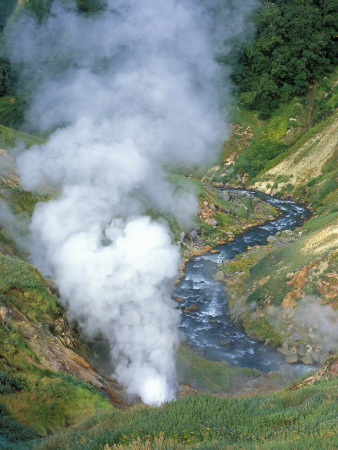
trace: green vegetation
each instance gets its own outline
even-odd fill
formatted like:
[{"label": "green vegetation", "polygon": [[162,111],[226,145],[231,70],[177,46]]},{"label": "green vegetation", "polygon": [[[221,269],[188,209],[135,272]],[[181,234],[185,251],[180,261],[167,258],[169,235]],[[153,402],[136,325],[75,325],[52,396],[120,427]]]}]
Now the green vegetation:
[{"label": "green vegetation", "polygon": [[4,405],[0,403],[0,448],[7,449],[20,450],[28,447],[24,444],[28,441],[30,441],[36,437],[36,434],[33,429],[23,426],[11,418],[7,410]]},{"label": "green vegetation", "polygon": [[247,379],[250,377],[259,375],[258,371],[252,369],[240,368],[232,366],[225,361],[217,362],[207,360],[204,358],[200,357],[184,346],[180,346],[178,351],[177,358],[178,375],[180,380],[198,389],[203,389],[217,393],[224,393],[231,385],[231,378],[242,379]]},{"label": "green vegetation", "polygon": [[[270,395],[233,398],[223,398],[206,394],[194,395],[169,403],[159,408],[152,408],[141,405],[96,416],[75,429],[56,434],[37,443],[36,449],[46,449],[67,448],[71,449],[110,448],[114,445],[128,446],[134,442],[135,448],[225,448],[230,447],[235,449],[282,448],[308,449],[313,448],[335,448],[336,414],[336,382],[332,380],[321,380],[310,386],[294,391],[282,391]],[[140,447],[144,444],[148,442],[148,447]],[[158,446],[161,441],[164,447]]]},{"label": "green vegetation", "polygon": [[259,118],[264,119],[268,118],[279,105],[296,95],[303,95],[311,84],[332,70],[337,59],[337,48],[335,44],[337,13],[334,0],[312,0],[301,3],[297,0],[273,1],[269,2],[261,0],[259,9],[252,16],[256,31],[254,38],[247,46],[243,46],[238,52],[237,59],[237,64],[233,73],[233,80],[238,84],[241,102],[245,107],[259,111]]},{"label": "green vegetation", "polygon": [[6,148],[13,147],[19,142],[23,142],[28,148],[32,145],[39,145],[45,142],[43,138],[25,133],[19,131],[5,126],[0,124],[0,145]]}]

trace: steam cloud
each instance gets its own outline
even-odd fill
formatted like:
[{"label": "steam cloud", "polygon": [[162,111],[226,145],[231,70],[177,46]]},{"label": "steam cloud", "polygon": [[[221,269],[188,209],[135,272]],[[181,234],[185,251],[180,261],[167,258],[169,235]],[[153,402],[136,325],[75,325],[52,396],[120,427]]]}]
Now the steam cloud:
[{"label": "steam cloud", "polygon": [[311,329],[311,335],[314,340],[320,343],[323,350],[327,352],[332,351],[336,351],[338,347],[338,313],[329,305],[323,305],[320,303],[320,299],[313,296],[305,296],[294,314],[294,319],[297,325],[306,329]]},{"label": "steam cloud", "polygon": [[228,51],[222,47],[225,38],[238,36],[243,30],[245,16],[255,2],[179,0],[154,1],[108,0],[105,12],[92,16],[80,15],[72,2],[54,1],[50,16],[39,24],[27,13],[19,15],[7,33],[12,61],[19,68],[23,83],[29,83],[34,93],[27,116],[30,128],[55,130],[44,145],[32,147],[16,159],[23,187],[32,190],[49,183],[61,192],[56,199],[36,206],[31,225],[33,262],[55,278],[63,299],[69,303],[69,314],[82,322],[88,334],[103,332],[110,341],[117,379],[125,385],[130,393],[139,395],[145,403],[156,404],[172,399],[175,392],[175,351],[178,341],[176,325],[179,318],[170,297],[172,282],[177,275],[180,254],[164,221],[155,221],[144,215],[150,209],[171,214],[186,227],[197,212],[197,202],[192,192],[178,192],[168,179],[164,168],[169,164],[204,164],[212,160],[224,135],[225,117],[220,108],[227,90],[221,81],[225,76],[215,61],[215,54]]}]

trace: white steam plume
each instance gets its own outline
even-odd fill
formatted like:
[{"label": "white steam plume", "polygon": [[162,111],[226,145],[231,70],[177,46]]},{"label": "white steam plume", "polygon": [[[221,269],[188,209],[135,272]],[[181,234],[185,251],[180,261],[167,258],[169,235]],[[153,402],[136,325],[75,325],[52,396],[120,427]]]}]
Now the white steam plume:
[{"label": "white steam plume", "polygon": [[199,164],[211,161],[222,139],[225,117],[220,111],[226,89],[221,82],[223,75],[214,55],[222,49],[223,40],[243,30],[245,15],[253,5],[253,1],[237,2],[230,1],[168,0],[159,3],[154,0],[108,0],[105,12],[92,16],[79,14],[72,2],[54,1],[50,16],[39,24],[28,14],[20,14],[7,32],[12,62],[18,65],[24,82],[33,79],[34,93],[28,115],[30,126],[43,130],[55,129],[45,145],[33,148],[16,158],[22,185],[27,189],[35,189],[47,182],[60,190],[59,198],[36,206],[31,226],[34,243],[32,250],[33,260],[41,269],[54,276],[63,298],[68,302],[71,316],[82,321],[87,333],[103,332],[111,342],[118,380],[127,386],[129,393],[140,395],[144,402],[157,405],[174,397],[175,386],[175,349],[178,343],[176,325],[178,317],[170,297],[170,291],[180,260],[179,250],[172,245],[170,231],[164,222],[154,221],[143,215],[150,208],[173,215],[186,226],[197,211],[197,201],[191,192],[177,193],[166,177],[164,167],[168,164]]}]

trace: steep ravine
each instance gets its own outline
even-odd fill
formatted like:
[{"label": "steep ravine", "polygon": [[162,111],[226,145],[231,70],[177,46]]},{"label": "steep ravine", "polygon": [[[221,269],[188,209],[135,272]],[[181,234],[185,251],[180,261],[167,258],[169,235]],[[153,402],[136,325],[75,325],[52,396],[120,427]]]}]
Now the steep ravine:
[{"label": "steep ravine", "polygon": [[[185,275],[176,289],[174,296],[183,311],[180,327],[186,334],[189,345],[199,353],[213,360],[226,360],[233,365],[258,369],[263,372],[276,371],[283,369],[296,374],[304,370],[304,366],[300,365],[292,367],[286,364],[283,356],[268,345],[264,345],[244,334],[243,328],[231,321],[226,303],[222,272],[216,272],[218,264],[225,260],[229,260],[242,253],[249,247],[265,244],[267,239],[272,240],[272,236],[284,230],[290,230],[301,224],[309,215],[307,209],[293,202],[278,199],[262,194],[242,191],[243,194],[253,197],[258,197],[278,208],[281,214],[277,219],[258,226],[253,227],[227,244],[216,246],[212,251],[192,258],[185,266]],[[227,190],[229,196],[237,191]]]}]

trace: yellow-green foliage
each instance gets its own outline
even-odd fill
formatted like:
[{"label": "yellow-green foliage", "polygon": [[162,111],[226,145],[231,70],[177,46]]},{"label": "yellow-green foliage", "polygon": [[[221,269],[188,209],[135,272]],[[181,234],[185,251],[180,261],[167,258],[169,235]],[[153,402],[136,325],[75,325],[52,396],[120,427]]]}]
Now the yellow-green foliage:
[{"label": "yellow-green foliage", "polygon": [[36,321],[53,319],[58,314],[59,310],[56,300],[46,289],[43,278],[36,268],[18,258],[0,255],[0,264],[1,268],[0,277],[0,292],[7,294],[7,299],[32,320]]},{"label": "yellow-green foliage", "polygon": [[138,439],[143,443],[150,441],[147,447],[128,447],[132,448],[153,448],[150,443],[159,438],[172,443],[162,448],[179,448],[180,445],[189,448],[203,448],[214,449],[222,448],[245,449],[250,448],[301,449],[305,450],[319,448],[332,449],[336,447],[336,437],[335,433],[337,425],[336,416],[337,382],[333,380],[322,380],[311,386],[294,391],[283,391],[272,394],[233,398],[225,398],[204,394],[188,397],[166,404],[159,408],[146,407],[142,405],[93,417],[75,430],[70,430],[42,440],[35,448],[40,449],[56,449],[111,448],[115,444],[130,445]]},{"label": "yellow-green foliage", "polygon": [[21,370],[21,371],[32,370],[33,364],[37,362],[36,356],[29,346],[22,333],[9,323],[0,322],[0,371],[10,367]]},{"label": "yellow-green foliage", "polygon": [[7,394],[0,395],[0,403],[4,404],[14,420],[31,427],[42,436],[68,426],[73,426],[81,422],[95,413],[99,410],[106,410],[111,411],[113,408],[107,400],[91,386],[73,377],[42,370],[35,373],[31,372],[23,376],[24,388]]},{"label": "yellow-green foliage", "polygon": [[215,392],[225,392],[229,386],[232,377],[237,378],[244,378],[259,374],[255,370],[236,367],[232,366],[224,361],[219,362],[211,361],[200,357],[184,346],[180,346],[177,353],[177,368],[180,379],[190,384],[194,387]]},{"label": "yellow-green foliage", "polygon": [[274,328],[266,319],[262,317],[257,319],[252,319],[250,313],[243,313],[242,319],[243,325],[247,334],[254,337],[259,340],[263,342],[268,340],[269,344],[276,347],[282,344],[283,340],[281,336],[276,332]]},{"label": "yellow-green foliage", "polygon": [[11,147],[15,146],[19,141],[24,142],[27,146],[43,144],[46,140],[38,136],[33,136],[5,126],[0,124],[0,142],[3,147]]}]

